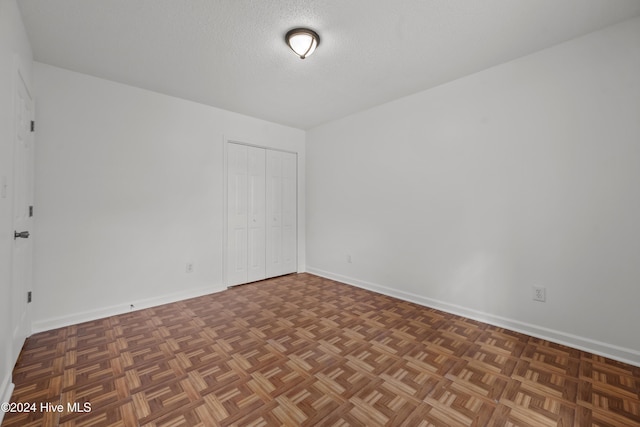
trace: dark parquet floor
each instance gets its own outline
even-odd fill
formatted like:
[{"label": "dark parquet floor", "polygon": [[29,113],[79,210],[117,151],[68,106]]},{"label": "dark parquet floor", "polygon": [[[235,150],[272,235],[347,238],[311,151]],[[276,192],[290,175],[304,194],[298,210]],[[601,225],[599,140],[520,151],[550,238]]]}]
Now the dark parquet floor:
[{"label": "dark parquet floor", "polygon": [[[28,338],[14,371],[15,390],[11,402],[36,403],[36,412],[7,413],[1,426],[278,426],[568,426],[640,426],[640,368],[553,343],[381,295],[308,274],[297,274],[233,288],[223,292],[36,334]],[[64,410],[41,411],[41,403],[55,409],[61,404]]]}]

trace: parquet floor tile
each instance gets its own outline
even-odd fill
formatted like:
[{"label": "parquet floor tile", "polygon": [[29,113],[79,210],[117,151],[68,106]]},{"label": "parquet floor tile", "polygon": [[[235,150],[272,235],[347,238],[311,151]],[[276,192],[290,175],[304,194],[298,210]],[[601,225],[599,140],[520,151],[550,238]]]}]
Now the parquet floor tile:
[{"label": "parquet floor tile", "polygon": [[[61,426],[69,427],[88,426],[369,426],[566,426],[640,426],[640,368],[574,349],[307,274],[296,274],[237,287],[223,292],[32,335],[26,342],[13,373],[15,388],[11,402],[35,403],[38,410],[27,413],[6,413],[2,427]],[[41,410],[62,405],[61,411]]]}]

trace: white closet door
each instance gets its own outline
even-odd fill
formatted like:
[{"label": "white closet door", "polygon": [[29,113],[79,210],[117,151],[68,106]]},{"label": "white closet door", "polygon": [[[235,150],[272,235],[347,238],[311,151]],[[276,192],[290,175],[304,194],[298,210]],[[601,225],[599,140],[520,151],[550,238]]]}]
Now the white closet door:
[{"label": "white closet door", "polygon": [[227,285],[231,286],[295,272],[297,267],[297,154],[287,153],[232,143],[227,143],[227,238],[226,257]]},{"label": "white closet door", "polygon": [[247,189],[248,185],[248,147],[236,144],[228,144],[227,149],[227,273],[227,282],[229,286],[248,282],[248,263],[247,265],[248,245],[247,233],[248,223]]},{"label": "white closet door", "polygon": [[282,264],[282,270],[281,274],[287,274],[297,271],[297,155],[293,153],[281,153],[282,159]]},{"label": "white closet door", "polygon": [[282,267],[282,160],[280,152],[272,151],[268,151],[266,157],[266,174],[267,178],[266,189],[266,211],[267,215],[266,252],[266,277],[272,277],[281,275]]},{"label": "white closet door", "polygon": [[248,192],[247,196],[248,204],[248,273],[247,282],[261,280],[265,278],[265,242],[266,238],[265,227],[265,149],[251,147],[247,147],[248,151]]},{"label": "white closet door", "polygon": [[266,278],[296,272],[296,222],[297,218],[296,205],[296,154],[267,150],[266,157],[266,174],[267,178],[266,189],[267,202],[266,207],[267,230],[266,235]]},{"label": "white closet door", "polygon": [[230,286],[265,279],[265,149],[229,143],[227,153],[227,174],[228,178],[227,187],[227,284]]}]

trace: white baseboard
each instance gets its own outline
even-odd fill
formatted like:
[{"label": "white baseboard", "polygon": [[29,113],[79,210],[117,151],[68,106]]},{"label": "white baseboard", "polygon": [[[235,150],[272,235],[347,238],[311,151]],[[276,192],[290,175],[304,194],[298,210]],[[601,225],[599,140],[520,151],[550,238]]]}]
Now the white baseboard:
[{"label": "white baseboard", "polygon": [[[126,304],[115,305],[87,311],[32,322],[32,333],[36,333],[59,328],[116,315],[184,300],[222,291],[227,287],[202,287],[197,289],[169,294],[162,296],[149,298],[126,303]],[[133,309],[129,306],[132,304],[136,307]]]},{"label": "white baseboard", "polygon": [[[14,389],[14,385],[12,381],[11,373],[9,372],[3,380],[2,384],[0,384],[0,403],[8,403],[11,401],[11,397]],[[2,424],[4,413],[3,411],[0,411],[0,424]]]},{"label": "white baseboard", "polygon": [[542,339],[578,349],[635,366],[640,367],[640,352],[635,350],[614,345],[567,333],[475,310],[457,305],[394,289],[342,275],[307,266],[307,272],[316,275],[368,290],[450,313]]}]

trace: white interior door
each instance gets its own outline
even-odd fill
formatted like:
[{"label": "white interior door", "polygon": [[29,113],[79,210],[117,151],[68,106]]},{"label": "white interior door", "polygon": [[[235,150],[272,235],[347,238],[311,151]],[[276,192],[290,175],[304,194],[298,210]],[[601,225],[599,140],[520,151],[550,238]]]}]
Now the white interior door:
[{"label": "white interior door", "polygon": [[28,301],[28,294],[31,289],[32,277],[32,224],[33,184],[33,136],[31,127],[33,116],[33,101],[19,71],[16,79],[14,100],[15,106],[14,140],[13,213],[13,222],[15,233],[13,248],[11,293],[12,303],[12,316],[13,338],[12,349],[14,361],[18,356],[25,340],[30,334],[30,313]]},{"label": "white interior door", "polygon": [[295,272],[297,267],[297,154],[288,153],[233,143],[227,143],[227,244],[226,257],[227,285],[231,286]]},{"label": "white interior door", "polygon": [[248,211],[248,273],[247,282],[257,281],[265,278],[265,164],[265,149],[253,147],[247,147],[248,153],[248,192],[247,197],[249,210]]},{"label": "white interior door", "polygon": [[297,154],[282,152],[282,235],[281,239],[282,257],[282,270],[281,274],[287,274],[297,271]]},{"label": "white interior door", "polygon": [[267,230],[266,237],[266,277],[274,277],[283,274],[282,259],[282,160],[281,153],[276,151],[269,151],[266,156],[266,172],[267,176],[266,193]]},{"label": "white interior door", "polygon": [[228,143],[227,149],[227,285],[232,286],[238,284],[265,279],[265,149],[238,144]]},{"label": "white interior door", "polygon": [[268,150],[266,161],[266,173],[267,177],[266,190],[267,203],[266,208],[267,215],[266,260],[266,277],[273,277],[294,272],[296,271],[297,235],[297,154]]},{"label": "white interior door", "polygon": [[248,208],[247,204],[248,172],[248,147],[236,144],[227,144],[227,233],[226,266],[227,282],[229,286],[248,282],[247,261]]}]

